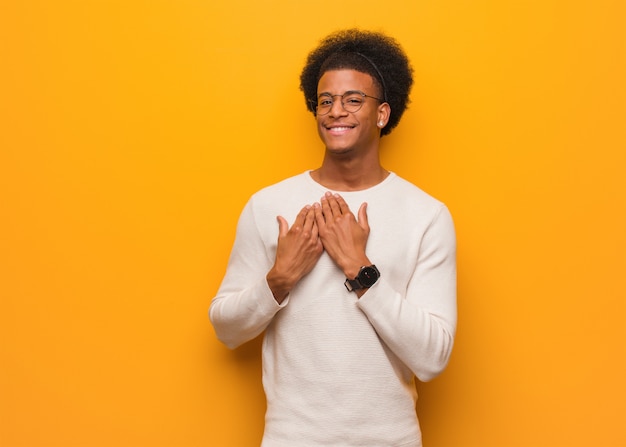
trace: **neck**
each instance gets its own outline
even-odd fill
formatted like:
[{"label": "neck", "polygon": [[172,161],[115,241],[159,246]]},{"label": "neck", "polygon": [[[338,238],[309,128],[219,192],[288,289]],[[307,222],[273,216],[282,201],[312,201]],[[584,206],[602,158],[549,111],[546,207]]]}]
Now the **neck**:
[{"label": "neck", "polygon": [[337,191],[356,191],[366,189],[381,183],[390,173],[382,167],[378,159],[374,161],[363,159],[350,159],[338,160],[327,155],[324,159],[321,167],[311,172],[312,178],[325,187]]}]

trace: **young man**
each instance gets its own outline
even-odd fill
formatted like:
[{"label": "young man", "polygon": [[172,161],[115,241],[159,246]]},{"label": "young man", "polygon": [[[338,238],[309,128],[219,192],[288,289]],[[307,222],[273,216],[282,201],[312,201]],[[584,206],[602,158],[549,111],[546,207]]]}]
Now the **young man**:
[{"label": "young man", "polygon": [[264,332],[263,347],[263,384],[268,401],[263,446],[421,446],[421,434],[415,410],[416,398],[415,377],[426,382],[444,370],[450,356],[456,325],[456,244],[452,218],[444,205],[413,185],[380,166],[379,140],[397,125],[408,102],[413,70],[398,43],[383,34],[350,29],[330,35],[310,54],[301,76],[301,86],[326,150],[321,167],[280,182],[253,195],[242,212],[226,274],[210,309],[210,317],[220,340],[232,349]]}]

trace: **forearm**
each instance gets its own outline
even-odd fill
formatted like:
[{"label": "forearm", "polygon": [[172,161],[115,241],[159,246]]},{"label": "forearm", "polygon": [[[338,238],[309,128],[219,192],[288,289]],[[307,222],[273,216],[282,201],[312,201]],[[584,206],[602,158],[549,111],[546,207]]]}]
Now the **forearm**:
[{"label": "forearm", "polygon": [[422,307],[398,294],[382,277],[357,303],[383,341],[413,372],[422,381],[430,380],[442,372],[448,362],[452,350],[456,321],[456,309],[453,303],[453,297],[449,299],[448,309],[436,312]]},{"label": "forearm", "polygon": [[254,338],[263,332],[274,316],[286,303],[285,300],[281,306],[275,299],[264,278],[245,290],[230,290],[227,285],[223,286],[211,303],[209,311],[209,316],[219,340],[232,349]]},{"label": "forearm", "polygon": [[396,355],[423,381],[430,380],[443,371],[450,357],[456,328],[457,315],[456,298],[456,242],[453,223],[450,215],[446,208],[441,207],[421,239],[414,268],[411,274],[408,284],[396,283],[392,285],[391,280],[385,276],[384,264],[381,264],[381,279],[367,292],[357,302],[379,335]]},{"label": "forearm", "polygon": [[293,270],[286,267],[282,269],[275,264],[269,272],[266,277],[267,284],[274,298],[278,304],[281,304],[287,297],[293,288],[301,278]]}]

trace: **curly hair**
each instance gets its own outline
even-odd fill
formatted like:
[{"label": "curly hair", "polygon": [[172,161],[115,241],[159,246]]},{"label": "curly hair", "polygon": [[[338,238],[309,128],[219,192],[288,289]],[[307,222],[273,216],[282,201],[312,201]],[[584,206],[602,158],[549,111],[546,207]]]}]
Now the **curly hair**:
[{"label": "curly hair", "polygon": [[407,57],[400,45],[392,38],[381,33],[356,29],[348,29],[335,32],[322,39],[318,47],[309,53],[304,67],[300,76],[300,88],[303,92],[308,109],[315,115],[316,110],[318,82],[325,72],[332,70],[351,69],[370,75],[385,101],[391,107],[391,114],[388,123],[381,131],[381,136],[387,135],[399,122],[409,103],[409,94],[413,81],[413,70]]}]

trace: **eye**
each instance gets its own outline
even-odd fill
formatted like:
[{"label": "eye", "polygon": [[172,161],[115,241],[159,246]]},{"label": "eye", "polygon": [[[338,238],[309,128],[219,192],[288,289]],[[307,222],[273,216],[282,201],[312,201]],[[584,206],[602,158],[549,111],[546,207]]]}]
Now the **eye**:
[{"label": "eye", "polygon": [[363,101],[362,97],[357,95],[350,95],[344,99],[344,103],[348,105],[354,105],[352,106],[360,105]]}]

